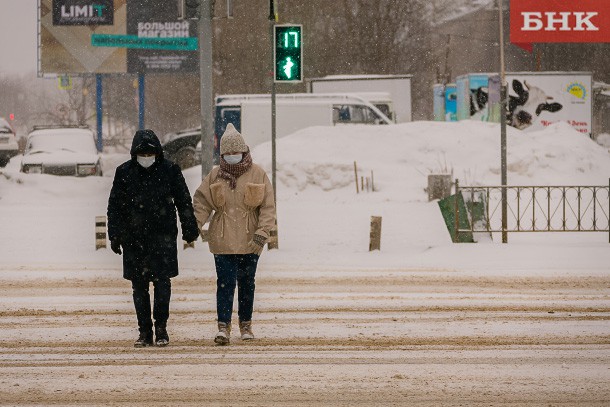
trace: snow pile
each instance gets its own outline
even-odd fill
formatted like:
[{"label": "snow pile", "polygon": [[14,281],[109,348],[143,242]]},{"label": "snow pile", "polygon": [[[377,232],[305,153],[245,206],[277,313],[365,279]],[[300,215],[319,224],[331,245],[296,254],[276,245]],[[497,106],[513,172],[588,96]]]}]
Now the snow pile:
[{"label": "snow pile", "polygon": [[[310,128],[278,140],[277,147],[278,166],[277,185],[280,250],[266,252],[262,259],[265,268],[272,265],[286,272],[314,269],[318,267],[451,269],[523,272],[566,269],[606,270],[610,260],[606,233],[557,234],[542,238],[537,234],[511,234],[509,247],[497,244],[452,245],[436,202],[427,202],[427,175],[432,172],[453,172],[462,185],[473,184],[499,185],[500,181],[500,138],[498,125],[471,121],[455,123],[419,122],[388,126],[344,126]],[[97,267],[108,268],[114,277],[120,278],[121,258],[108,250],[94,249],[95,216],[105,214],[115,166],[129,158],[127,154],[104,154],[104,177],[79,178],[19,173],[19,157],[15,157],[5,169],[0,170],[0,242],[3,252],[0,268],[26,264],[67,269]],[[564,124],[557,124],[539,132],[527,133],[508,128],[508,184],[607,185],[610,174],[610,156],[606,149]],[[179,251],[181,266],[213,273],[213,259],[204,243],[199,242],[194,250]],[[381,252],[368,253],[370,216],[383,216]],[[373,170],[376,192],[355,194],[353,161],[358,163],[359,176],[369,176]],[[257,146],[252,152],[254,160],[271,172],[270,143]],[[192,194],[201,182],[201,166],[183,172]]]},{"label": "snow pile", "polygon": [[[425,199],[423,192],[429,173],[452,173],[464,185],[500,185],[500,125],[468,121],[454,123],[419,122],[390,126],[356,126],[312,127],[278,140],[277,145],[277,172],[279,188],[300,192],[309,187],[320,188],[325,191],[349,187],[355,190],[354,160],[358,166],[360,175],[367,177],[372,170],[376,188],[386,197],[397,199]],[[596,143],[574,130],[567,123],[558,123],[541,131],[528,133],[509,127],[507,136],[508,179],[510,185],[606,185],[610,171],[610,155]],[[270,142],[255,148],[252,153],[254,160],[271,172]]]}]

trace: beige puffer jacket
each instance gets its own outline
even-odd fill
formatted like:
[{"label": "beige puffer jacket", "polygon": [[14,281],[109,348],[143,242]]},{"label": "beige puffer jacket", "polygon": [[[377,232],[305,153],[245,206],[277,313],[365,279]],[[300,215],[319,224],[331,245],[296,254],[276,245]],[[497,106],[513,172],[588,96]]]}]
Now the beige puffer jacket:
[{"label": "beige puffer jacket", "polygon": [[219,167],[214,167],[211,172],[207,175],[195,192],[193,204],[196,218],[201,233],[211,213],[213,214],[208,231],[208,240],[210,252],[214,254],[248,254],[253,252],[247,247],[255,233],[268,238],[271,229],[275,228],[276,215],[273,190],[272,186],[264,170],[256,164],[252,164],[251,168],[237,179],[236,188],[232,191],[228,180],[218,177]]}]

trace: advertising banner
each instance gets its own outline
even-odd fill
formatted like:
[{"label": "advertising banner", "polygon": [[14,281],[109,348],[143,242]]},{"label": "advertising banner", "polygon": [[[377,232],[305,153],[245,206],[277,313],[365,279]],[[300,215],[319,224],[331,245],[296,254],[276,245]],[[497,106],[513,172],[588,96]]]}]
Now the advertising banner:
[{"label": "advertising banner", "polygon": [[177,3],[172,1],[149,0],[40,0],[39,74],[63,74],[166,73],[198,72],[198,52],[197,22],[192,20],[178,21]]},{"label": "advertising banner", "polygon": [[434,121],[445,121],[445,86],[441,84],[434,84],[433,87],[433,103]]},{"label": "advertising banner", "polygon": [[457,89],[455,84],[447,84],[445,88],[445,121],[457,121]]},{"label": "advertising banner", "polygon": [[507,73],[506,78],[509,96],[507,118],[507,124],[522,130],[538,130],[560,121],[564,121],[568,123],[581,133],[590,135],[592,131],[592,78],[590,73],[532,72],[524,72],[522,73]]},{"label": "advertising banner", "polygon": [[53,0],[52,5],[53,25],[85,25],[89,26],[94,25],[113,25],[114,9],[113,0]]},{"label": "advertising banner", "polygon": [[178,14],[176,1],[158,0],[129,0],[127,4],[127,34],[143,42],[161,43],[165,44],[165,49],[159,46],[139,47],[132,47],[127,54],[127,66],[128,72],[163,72],[167,73],[176,72],[198,72],[199,60],[197,51],[197,22],[193,20],[177,20]]},{"label": "advertising banner", "polygon": [[126,34],[126,23],[127,13],[126,0],[116,0],[112,1],[113,9],[112,25],[88,25],[54,24],[54,7],[62,3],[49,0],[40,0],[40,9],[39,70],[39,74],[72,74],[95,73],[126,73],[127,69],[126,48],[103,48],[91,46],[91,35],[96,33],[105,34]]},{"label": "advertising banner", "polygon": [[610,42],[610,0],[510,0],[510,39],[512,43],[563,43]]},{"label": "advertising banner", "polygon": [[489,76],[486,74],[471,74],[468,81],[470,93],[470,118],[473,120],[484,121],[488,121],[488,92]]}]

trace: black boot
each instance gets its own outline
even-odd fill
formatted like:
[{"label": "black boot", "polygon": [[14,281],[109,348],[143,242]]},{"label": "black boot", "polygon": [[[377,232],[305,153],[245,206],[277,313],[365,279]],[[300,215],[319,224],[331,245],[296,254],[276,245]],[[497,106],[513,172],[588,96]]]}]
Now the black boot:
[{"label": "black boot", "polygon": [[134,342],[134,347],[139,348],[150,346],[153,346],[153,335],[152,331],[140,331],[140,333],[138,339]]},{"label": "black boot", "polygon": [[164,324],[162,325],[156,325],[155,328],[156,345],[160,347],[168,346],[169,342],[169,337],[166,329],[166,325]]}]

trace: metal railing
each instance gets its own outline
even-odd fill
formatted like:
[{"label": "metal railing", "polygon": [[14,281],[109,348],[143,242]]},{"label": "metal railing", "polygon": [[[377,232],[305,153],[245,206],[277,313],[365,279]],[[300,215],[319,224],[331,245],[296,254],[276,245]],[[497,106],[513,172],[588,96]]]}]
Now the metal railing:
[{"label": "metal railing", "polygon": [[[608,232],[610,242],[610,184],[605,186],[460,186],[456,179],[456,194],[461,194],[464,200],[469,222],[469,229],[457,228],[457,233],[476,232],[500,233],[509,232]],[[507,228],[502,227],[502,190],[506,190],[507,200]],[[456,225],[460,225],[459,218],[465,216],[456,204],[455,211]]]}]

